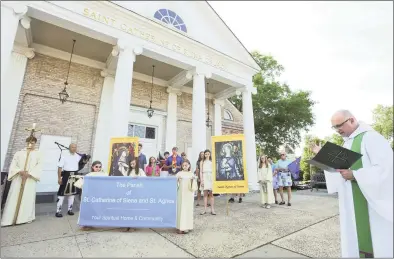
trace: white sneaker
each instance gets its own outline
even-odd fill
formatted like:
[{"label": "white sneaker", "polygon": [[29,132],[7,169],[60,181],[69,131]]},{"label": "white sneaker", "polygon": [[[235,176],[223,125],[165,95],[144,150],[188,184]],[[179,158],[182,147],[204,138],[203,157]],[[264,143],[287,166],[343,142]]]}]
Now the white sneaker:
[{"label": "white sneaker", "polygon": [[267,206],[264,208],[268,209],[272,207],[270,205],[265,205]]}]

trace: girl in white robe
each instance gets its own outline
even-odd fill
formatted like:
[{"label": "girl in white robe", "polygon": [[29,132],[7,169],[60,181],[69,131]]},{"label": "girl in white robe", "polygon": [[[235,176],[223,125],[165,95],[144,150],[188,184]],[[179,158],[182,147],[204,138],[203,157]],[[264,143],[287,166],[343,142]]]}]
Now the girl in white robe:
[{"label": "girl in white robe", "polygon": [[268,162],[267,158],[268,157],[263,155],[259,157],[258,165],[259,163],[258,172],[258,182],[260,187],[261,203],[262,207],[269,209],[271,203],[272,205],[275,201],[274,197],[272,181],[273,181],[272,170],[270,163]]},{"label": "girl in white robe", "polygon": [[191,171],[191,167],[190,162],[187,160],[182,163],[182,171],[178,172],[176,176],[178,179],[177,204],[177,234],[183,234],[187,233],[193,229],[193,222],[194,196],[194,192],[198,190],[197,182],[197,178]]}]

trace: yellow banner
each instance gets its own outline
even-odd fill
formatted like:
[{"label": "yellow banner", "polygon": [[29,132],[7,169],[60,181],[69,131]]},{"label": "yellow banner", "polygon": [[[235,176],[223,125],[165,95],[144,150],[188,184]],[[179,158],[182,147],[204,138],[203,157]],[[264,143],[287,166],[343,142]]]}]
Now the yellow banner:
[{"label": "yellow banner", "polygon": [[232,193],[234,194],[239,193],[245,193],[249,192],[248,185],[248,181],[246,163],[245,141],[243,134],[239,134],[235,135],[212,136],[212,163],[213,185],[213,193],[223,194]]},{"label": "yellow banner", "polygon": [[110,141],[108,168],[108,175],[113,176],[122,176],[126,175],[130,165],[130,161],[131,161],[136,157],[138,157],[138,145],[139,137],[113,137]]}]

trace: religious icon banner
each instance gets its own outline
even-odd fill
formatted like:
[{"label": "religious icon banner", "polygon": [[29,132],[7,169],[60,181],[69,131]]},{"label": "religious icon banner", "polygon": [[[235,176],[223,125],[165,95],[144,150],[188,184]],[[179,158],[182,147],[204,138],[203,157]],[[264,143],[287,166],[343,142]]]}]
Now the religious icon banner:
[{"label": "religious icon banner", "polygon": [[243,133],[235,135],[213,136],[212,139],[212,163],[213,185],[213,193],[223,194],[228,193],[246,193],[249,191],[248,187],[248,183],[245,152],[245,142]]},{"label": "religious icon banner", "polygon": [[174,177],[141,177],[137,178],[117,176],[110,177],[106,176],[86,176],[84,180],[78,225],[94,227],[124,227],[147,228],[175,228],[177,220],[177,179]]},{"label": "religious icon banner", "polygon": [[110,148],[108,166],[108,176],[126,176],[129,169],[130,163],[135,157],[138,157],[138,137],[116,137],[111,139],[110,144]]}]

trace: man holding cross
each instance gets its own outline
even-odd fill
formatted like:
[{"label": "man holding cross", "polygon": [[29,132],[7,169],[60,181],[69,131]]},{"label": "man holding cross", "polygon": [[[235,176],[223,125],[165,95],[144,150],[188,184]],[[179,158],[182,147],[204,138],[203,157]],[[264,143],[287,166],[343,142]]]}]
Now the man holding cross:
[{"label": "man holding cross", "polygon": [[[325,172],[328,193],[338,192],[339,200],[342,257],[363,258],[393,258],[393,152],[388,141],[368,125],[358,122],[354,116],[347,110],[342,110],[335,113],[331,120],[332,126],[345,140],[344,147],[363,155],[350,169],[341,169],[336,173]],[[319,153],[321,146],[314,145],[312,149],[314,153]]]},{"label": "man holding cross", "polygon": [[40,178],[42,170],[42,163],[40,151],[36,150],[35,147],[37,140],[34,136],[34,126],[31,135],[26,140],[27,147],[15,153],[9,170],[8,181],[12,181],[5,206],[1,221],[1,226],[7,226],[26,223],[31,223],[35,218],[36,185]]}]

